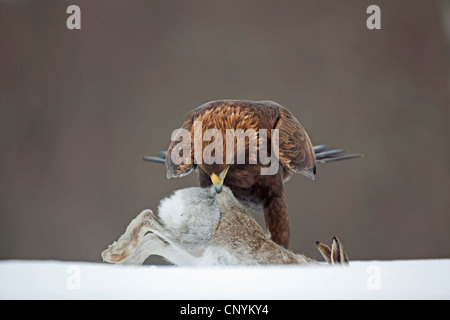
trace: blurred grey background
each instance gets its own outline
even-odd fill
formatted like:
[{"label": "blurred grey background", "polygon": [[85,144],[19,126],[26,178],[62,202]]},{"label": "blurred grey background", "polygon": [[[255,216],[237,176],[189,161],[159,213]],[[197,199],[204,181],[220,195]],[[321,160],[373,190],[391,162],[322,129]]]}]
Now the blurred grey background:
[{"label": "blurred grey background", "polygon": [[[292,224],[291,249],[321,259],[315,248],[315,240],[330,243],[332,236],[339,236],[352,259],[401,259],[450,257],[450,179],[449,20],[449,1],[366,1],[362,0],[342,1],[197,1],[100,0],[92,1],[0,1],[0,259],[48,259],[101,261],[100,253],[123,233],[129,222],[144,208],[156,209],[159,201],[177,189],[198,184],[196,174],[177,180],[166,180],[164,166],[142,162],[142,156],[155,154],[169,145],[171,132],[181,125],[189,111],[207,101],[226,98],[276,101],[291,110],[308,132],[314,144],[328,144],[366,155],[363,159],[319,166],[315,183],[297,174],[286,185]],[[366,9],[371,3],[381,6],[381,30],[368,30]],[[68,30],[66,9],[71,3],[81,7],[81,30]],[[146,263],[161,263],[162,259],[152,258]]]}]

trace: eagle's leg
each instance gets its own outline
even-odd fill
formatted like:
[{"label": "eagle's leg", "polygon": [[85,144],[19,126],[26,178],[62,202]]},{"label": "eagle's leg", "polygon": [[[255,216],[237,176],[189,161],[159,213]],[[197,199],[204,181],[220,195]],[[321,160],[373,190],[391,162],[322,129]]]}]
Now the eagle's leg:
[{"label": "eagle's leg", "polygon": [[332,243],[332,247],[331,249],[326,245],[318,241],[316,242],[316,246],[326,261],[331,264],[339,264],[348,263],[349,261],[348,257],[344,250],[342,243],[335,237],[333,237]]},{"label": "eagle's leg", "polygon": [[286,200],[284,194],[273,197],[264,201],[264,214],[266,225],[269,230],[273,241],[287,249],[289,245],[290,239],[290,226],[288,210]]},{"label": "eagle's leg", "polygon": [[283,189],[283,179],[281,169],[276,175],[268,176],[261,176],[256,183],[258,188],[261,192],[264,200],[263,203],[264,216],[266,225],[270,233],[272,240],[283,247],[288,248],[290,239],[290,226],[288,208],[286,198]]}]

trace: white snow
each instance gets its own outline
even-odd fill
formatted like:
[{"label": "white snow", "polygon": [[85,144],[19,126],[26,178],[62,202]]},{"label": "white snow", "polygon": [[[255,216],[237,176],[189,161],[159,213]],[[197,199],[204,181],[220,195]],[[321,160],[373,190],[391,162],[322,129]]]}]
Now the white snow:
[{"label": "white snow", "polygon": [[450,299],[450,259],[430,260],[366,261],[352,261],[350,266],[332,266],[328,265],[310,266],[274,266],[187,268],[168,266],[144,266],[136,267],[112,265],[101,263],[47,261],[6,260],[0,261],[0,299],[234,299]]}]

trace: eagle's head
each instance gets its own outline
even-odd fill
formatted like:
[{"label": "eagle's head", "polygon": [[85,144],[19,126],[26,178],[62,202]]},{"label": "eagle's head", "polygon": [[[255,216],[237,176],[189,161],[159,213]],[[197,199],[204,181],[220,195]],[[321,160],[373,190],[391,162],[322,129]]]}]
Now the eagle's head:
[{"label": "eagle's head", "polygon": [[[200,155],[195,153],[195,145],[193,149],[195,157],[202,156],[202,161],[198,166],[209,176],[216,192],[221,193],[225,178],[231,166],[237,163],[242,163],[246,164],[250,163],[250,157],[256,165],[257,154],[259,145],[258,136],[259,122],[253,109],[243,108],[238,101],[231,100],[208,103],[200,107],[194,118],[194,125],[191,131],[191,138],[194,142],[196,137],[201,137],[202,141],[202,146]],[[242,142],[242,145],[238,147],[238,141]],[[230,142],[231,149],[227,142]]]}]

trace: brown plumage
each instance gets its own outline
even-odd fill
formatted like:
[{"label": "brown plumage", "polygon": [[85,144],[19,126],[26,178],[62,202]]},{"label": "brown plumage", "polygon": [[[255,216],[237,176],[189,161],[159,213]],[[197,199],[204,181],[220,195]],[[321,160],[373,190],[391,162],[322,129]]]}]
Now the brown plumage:
[{"label": "brown plumage", "polygon": [[[287,180],[292,173],[302,173],[313,180],[315,172],[315,156],[312,144],[306,132],[297,120],[287,109],[272,101],[221,100],[207,103],[193,110],[187,117],[182,127],[190,132],[191,138],[191,153],[187,163],[175,164],[171,158],[172,151],[179,141],[174,141],[170,144],[165,159],[168,178],[185,176],[197,168],[199,174],[200,186],[206,187],[212,184],[213,177],[225,172],[223,183],[230,188],[237,199],[263,206],[265,220],[273,241],[287,248],[289,244],[290,233],[288,208],[283,188],[283,182]],[[237,149],[231,150],[226,150],[226,129],[253,129],[257,131],[267,128],[267,151],[270,155],[272,142],[271,129],[279,129],[279,169],[275,175],[260,175],[261,168],[270,166],[261,163],[259,159],[252,158],[253,153],[249,149],[251,139],[261,140],[258,134],[253,135],[246,139],[245,148],[245,164],[237,164]],[[196,164],[194,157],[194,121],[201,121],[201,129],[203,134],[208,129],[216,129],[223,135],[223,164],[212,163],[208,164],[204,162]],[[229,165],[229,171],[226,161],[231,155],[234,159],[234,164]],[[212,142],[203,140],[202,145],[202,151]]]}]

